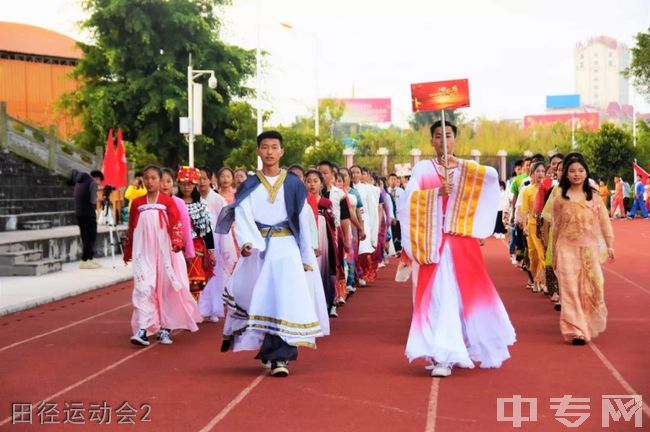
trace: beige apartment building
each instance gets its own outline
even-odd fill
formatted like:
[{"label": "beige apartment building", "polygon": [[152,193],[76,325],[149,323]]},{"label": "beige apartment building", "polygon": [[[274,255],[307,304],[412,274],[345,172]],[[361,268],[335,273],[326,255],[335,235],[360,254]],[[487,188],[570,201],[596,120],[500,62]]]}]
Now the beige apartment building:
[{"label": "beige apartment building", "polygon": [[616,102],[621,108],[629,104],[629,82],[621,75],[621,71],[628,67],[630,60],[630,53],[628,47],[613,38],[605,36],[598,36],[591,38],[584,42],[578,43],[574,51],[576,92],[580,94],[583,107],[590,108],[600,111],[606,111],[612,102]]}]

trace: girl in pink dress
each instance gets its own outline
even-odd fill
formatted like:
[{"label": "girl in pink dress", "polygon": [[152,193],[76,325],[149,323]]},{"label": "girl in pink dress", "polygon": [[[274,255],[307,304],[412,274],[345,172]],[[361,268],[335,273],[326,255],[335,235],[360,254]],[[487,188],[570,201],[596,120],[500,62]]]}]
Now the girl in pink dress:
[{"label": "girl in pink dress", "polygon": [[129,213],[129,227],[125,246],[124,257],[125,263],[133,260],[134,276],[134,289],[132,298],[134,310],[131,322],[133,333],[130,341],[137,346],[149,346],[148,335],[154,334],[160,330],[159,338],[163,344],[171,344],[170,331],[174,329],[198,330],[196,322],[200,315],[188,289],[187,272],[182,260],[175,259],[175,254],[183,249],[183,240],[181,216],[173,199],[161,191],[162,170],[155,166],[148,166],[143,173],[143,181],[148,194],[134,200]]},{"label": "girl in pink dress", "polygon": [[234,200],[236,190],[234,186],[235,178],[235,174],[233,170],[227,167],[224,167],[219,170],[217,174],[218,182],[218,191],[221,196],[226,200],[227,204],[231,204]]}]

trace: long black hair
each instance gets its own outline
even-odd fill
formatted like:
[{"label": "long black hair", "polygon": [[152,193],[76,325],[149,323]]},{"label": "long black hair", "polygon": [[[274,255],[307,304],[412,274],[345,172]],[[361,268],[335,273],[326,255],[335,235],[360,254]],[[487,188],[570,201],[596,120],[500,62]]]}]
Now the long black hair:
[{"label": "long black hair", "polygon": [[[201,201],[201,195],[196,184],[195,183],[192,191],[190,195],[193,203],[196,203]],[[183,193],[182,193],[180,185],[181,182],[178,182],[179,184],[177,195],[179,198],[184,199]]]},{"label": "long black hair", "polygon": [[559,183],[562,193],[562,197],[568,200],[567,192],[571,185],[568,175],[569,167],[574,163],[579,163],[585,169],[586,177],[582,187],[587,201],[591,201],[593,197],[593,189],[590,183],[590,173],[586,162],[582,154],[575,152],[567,154],[563,162],[563,171]]}]

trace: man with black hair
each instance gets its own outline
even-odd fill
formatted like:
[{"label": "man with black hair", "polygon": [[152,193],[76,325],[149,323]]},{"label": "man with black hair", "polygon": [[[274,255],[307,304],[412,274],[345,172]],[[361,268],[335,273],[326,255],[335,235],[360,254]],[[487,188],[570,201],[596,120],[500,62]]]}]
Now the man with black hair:
[{"label": "man with black hair", "polygon": [[97,234],[97,217],[98,187],[100,182],[103,181],[104,177],[101,171],[93,170],[90,174],[73,170],[71,179],[74,183],[75,214],[80,231],[82,246],[82,254],[79,269],[95,269],[102,266],[94,260],[94,250]]},{"label": "man with black hair", "polygon": [[282,135],[275,131],[265,131],[257,137],[257,155],[262,159],[262,169],[245,181],[238,190],[234,202],[222,210],[217,225],[217,233],[228,234],[233,223],[236,237],[241,250],[241,256],[226,287],[224,298],[229,310],[225,318],[222,351],[258,350],[257,358],[266,366],[270,366],[272,376],[285,377],[289,375],[288,362],[297,359],[299,345],[315,348],[315,338],[329,334],[329,323],[321,278],[314,270],[317,266],[311,235],[312,210],[306,203],[307,194],[305,186],[295,175],[280,168],[280,160],[284,153]]},{"label": "man with black hair", "polygon": [[297,164],[291,164],[286,170],[294,174],[302,181],[304,181],[305,171],[305,170],[301,165]]},{"label": "man with black hair", "polygon": [[369,282],[375,281],[376,273],[376,268],[373,257],[377,244],[379,232],[379,192],[377,188],[371,184],[370,180],[369,172],[367,168],[354,165],[350,169],[353,186],[360,194],[363,206],[363,215],[364,231],[366,236],[359,244],[359,252],[356,264],[359,285],[364,286]]},{"label": "man with black hair", "polygon": [[333,239],[333,247],[329,249],[330,257],[330,262],[337,264],[331,269],[334,273],[336,292],[334,299],[328,299],[329,313],[331,317],[338,317],[337,306],[344,304],[348,293],[347,290],[344,270],[343,266],[345,253],[349,252],[351,247],[350,229],[351,221],[350,210],[347,201],[345,192],[334,185],[334,171],[335,165],[326,159],[318,163],[317,168],[323,177],[324,187],[321,193],[323,197],[327,198],[331,201],[336,225],[336,239]]},{"label": "man with black hair", "polygon": [[[432,160],[423,160],[414,166],[411,179],[399,204],[398,216],[403,227],[402,234],[404,251],[412,259],[413,299],[413,311],[406,349],[406,355],[410,361],[421,358],[429,363],[430,375],[434,377],[448,377],[453,367],[474,368],[477,361],[482,368],[498,368],[509,356],[508,347],[515,342],[515,333],[505,309],[485,267],[478,240],[489,237],[493,232],[499,196],[498,174],[494,168],[481,165],[472,160],[461,160],[454,156],[456,126],[448,122],[435,122],[431,128],[432,144],[438,156]],[[443,135],[447,144],[447,158],[443,149]]]},{"label": "man with black hair", "polygon": [[394,214],[392,215],[391,226],[393,238],[393,244],[396,252],[400,252],[402,248],[401,245],[401,230],[399,222],[397,218],[397,204],[404,193],[404,189],[400,185],[399,179],[396,173],[390,173],[388,180],[388,186],[387,190],[393,201]]}]

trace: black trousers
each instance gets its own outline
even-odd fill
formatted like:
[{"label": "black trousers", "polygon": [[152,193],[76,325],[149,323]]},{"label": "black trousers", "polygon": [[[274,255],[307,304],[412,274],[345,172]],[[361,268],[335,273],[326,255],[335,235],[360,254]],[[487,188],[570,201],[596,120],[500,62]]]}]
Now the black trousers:
[{"label": "black trousers", "polygon": [[96,242],[97,232],[97,222],[95,216],[77,216],[77,220],[80,231],[81,241],[82,239],[82,260],[84,261],[93,259],[95,242]]},{"label": "black trousers", "polygon": [[273,335],[266,333],[261,347],[255,358],[265,362],[270,362],[295,360],[297,359],[298,351],[297,347],[287,344],[283,339],[276,335]]},{"label": "black trousers", "polygon": [[398,252],[402,250],[401,241],[401,226],[399,221],[398,221],[394,224],[392,224],[391,229],[393,237],[393,244],[396,252]]}]

